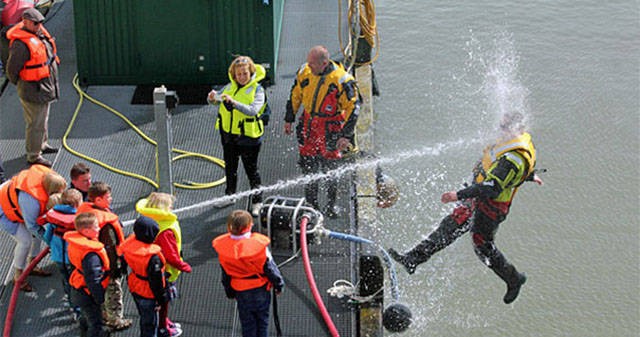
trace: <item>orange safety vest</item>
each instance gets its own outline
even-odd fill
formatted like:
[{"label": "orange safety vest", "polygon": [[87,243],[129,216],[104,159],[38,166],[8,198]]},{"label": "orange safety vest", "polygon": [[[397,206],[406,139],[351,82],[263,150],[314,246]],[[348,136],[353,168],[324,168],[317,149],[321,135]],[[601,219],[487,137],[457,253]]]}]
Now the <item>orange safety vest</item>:
[{"label": "orange safety vest", "polygon": [[108,276],[110,267],[108,257],[103,244],[96,240],[91,240],[76,231],[71,231],[64,234],[63,238],[68,244],[68,249],[69,261],[75,268],[70,277],[69,282],[71,286],[78,290],[83,289],[88,294],[90,294],[86,284],[82,268],[82,262],[86,255],[90,253],[96,253],[100,258],[102,262],[103,279],[101,283],[104,289],[106,288],[109,280]]},{"label": "orange safety vest", "polygon": [[46,222],[50,223],[55,226],[53,232],[56,235],[62,237],[65,233],[70,231],[75,230],[75,224],[74,222],[76,215],[75,213],[69,213],[69,214],[61,212],[52,209],[47,212],[45,216]]},{"label": "orange safety vest", "polygon": [[[129,289],[131,292],[148,299],[154,299],[155,297],[149,285],[147,269],[150,260],[153,255],[157,255],[163,263],[162,272],[164,276],[166,261],[162,253],[159,245],[155,244],[150,244],[137,240],[135,234],[131,234],[118,248],[118,254],[123,256],[132,271],[128,276],[127,280]],[[163,276],[163,287],[165,284],[165,280]]]},{"label": "orange safety vest", "polygon": [[37,81],[50,77],[50,70],[49,66],[53,61],[60,63],[57,53],[57,48],[54,40],[44,26],[41,26],[41,32],[52,45],[53,53],[52,57],[48,57],[47,53],[47,49],[44,43],[39,37],[32,33],[23,29],[24,23],[20,22],[6,32],[7,38],[10,39],[10,45],[16,40],[21,40],[28,47],[30,54],[30,58],[24,65],[19,74],[21,79],[25,81]]},{"label": "orange safety vest", "polygon": [[231,234],[227,233],[216,238],[212,241],[212,245],[219,255],[219,261],[224,270],[231,278],[231,287],[237,291],[241,291],[258,288],[268,283],[268,290],[271,285],[268,279],[263,273],[264,264],[267,260],[266,249],[270,242],[269,238],[264,235],[257,233],[252,233],[249,238],[236,240],[231,238]]},{"label": "orange safety vest", "polygon": [[39,215],[45,214],[46,206],[49,196],[44,188],[43,183],[44,176],[48,173],[53,171],[48,167],[41,165],[33,165],[28,169],[21,171],[16,175],[12,177],[10,181],[3,184],[0,188],[0,206],[8,219],[13,222],[24,223],[24,222],[18,202],[18,190],[27,193],[36,199],[40,205]]},{"label": "orange safety vest", "polygon": [[98,220],[99,226],[101,230],[107,224],[112,224],[112,226],[115,230],[117,237],[117,245],[124,241],[124,234],[122,226],[119,221],[118,216],[112,212],[106,211],[96,206],[91,202],[83,202],[77,209],[77,214],[89,212],[94,214]]}]

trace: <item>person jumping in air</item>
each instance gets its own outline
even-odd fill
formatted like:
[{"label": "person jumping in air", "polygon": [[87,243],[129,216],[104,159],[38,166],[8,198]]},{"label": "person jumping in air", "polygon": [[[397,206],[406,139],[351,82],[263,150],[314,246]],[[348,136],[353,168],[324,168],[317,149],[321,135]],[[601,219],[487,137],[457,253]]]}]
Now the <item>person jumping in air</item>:
[{"label": "person jumping in air", "polygon": [[540,185],[544,183],[535,173],[536,151],[529,133],[524,131],[523,115],[519,113],[505,114],[500,124],[501,136],[495,144],[485,148],[483,157],[474,170],[474,180],[471,185],[460,190],[445,192],[441,198],[442,203],[461,202],[450,215],[444,218],[436,229],[425,239],[405,254],[401,254],[392,248],[388,251],[392,258],[403,265],[409,274],[413,274],[418,265],[427,261],[431,256],[449,245],[465,233],[471,230],[475,254],[507,284],[507,291],[503,299],[507,305],[517,298],[521,287],[526,281],[526,275],[517,271],[498,249],[493,241],[500,223],[506,219],[512,200],[521,184],[527,181],[533,181]]}]

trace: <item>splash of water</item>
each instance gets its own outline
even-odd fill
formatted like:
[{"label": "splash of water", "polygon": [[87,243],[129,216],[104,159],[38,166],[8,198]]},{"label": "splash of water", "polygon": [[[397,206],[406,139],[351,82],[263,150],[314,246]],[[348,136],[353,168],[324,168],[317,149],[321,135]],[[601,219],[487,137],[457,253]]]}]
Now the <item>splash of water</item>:
[{"label": "splash of water", "polygon": [[491,141],[495,138],[499,130],[499,125],[504,116],[515,113],[521,114],[524,118],[519,124],[513,127],[526,128],[530,127],[530,111],[528,100],[530,92],[521,82],[518,68],[519,68],[520,57],[516,50],[512,34],[503,32],[496,34],[489,49],[472,35],[466,46],[468,55],[467,70],[482,75],[481,83],[472,86],[477,88],[475,94],[479,95],[478,99],[484,102],[485,108],[479,117],[480,125],[493,125],[495,128],[483,128],[479,131],[481,138]]},{"label": "splash of water", "polygon": [[174,210],[174,213],[179,213],[221,204],[258,193],[263,192],[272,192],[301,185],[305,185],[312,182],[331,178],[335,179],[359,169],[372,169],[379,165],[392,164],[419,157],[430,156],[435,157],[450,149],[479,141],[471,139],[459,139],[446,143],[440,143],[433,146],[423,146],[422,148],[410,150],[396,154],[392,157],[386,157],[367,159],[358,161],[352,164],[342,166],[336,169],[322,173],[301,176],[285,181],[279,181],[275,184],[220,197]]}]

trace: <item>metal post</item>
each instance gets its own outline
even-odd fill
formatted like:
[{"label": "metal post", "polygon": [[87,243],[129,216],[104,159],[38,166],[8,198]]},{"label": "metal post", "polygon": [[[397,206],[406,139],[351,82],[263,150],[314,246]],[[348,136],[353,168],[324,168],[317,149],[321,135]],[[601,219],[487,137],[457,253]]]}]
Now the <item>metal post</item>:
[{"label": "metal post", "polygon": [[154,112],[156,124],[157,152],[157,162],[158,182],[159,186],[158,191],[166,193],[173,194],[173,187],[171,163],[172,137],[170,112],[177,104],[177,97],[174,92],[166,90],[164,86],[154,88],[153,96],[154,102]]}]

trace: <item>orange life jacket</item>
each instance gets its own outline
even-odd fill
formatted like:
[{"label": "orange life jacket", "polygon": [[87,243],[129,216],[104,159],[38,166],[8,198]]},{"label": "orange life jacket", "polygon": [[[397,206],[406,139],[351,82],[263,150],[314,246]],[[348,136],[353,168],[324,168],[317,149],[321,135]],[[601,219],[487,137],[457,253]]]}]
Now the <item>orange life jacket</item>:
[{"label": "orange life jacket", "polygon": [[43,186],[43,179],[46,174],[53,171],[48,167],[41,165],[32,165],[30,168],[19,172],[17,175],[13,176],[9,182],[5,182],[0,188],[0,206],[8,219],[13,222],[24,223],[24,222],[18,202],[18,191],[27,193],[39,201],[40,207],[39,216],[45,213],[46,209],[46,204],[49,198],[49,196]]},{"label": "orange life jacket", "polygon": [[64,213],[51,209],[46,213],[45,218],[47,222],[52,224],[55,226],[53,232],[56,235],[62,237],[66,232],[70,231],[75,230],[75,226],[74,222],[76,215],[75,213]]},{"label": "orange life jacket", "polygon": [[[136,239],[135,234],[131,234],[118,248],[118,254],[123,256],[132,271],[128,276],[128,287],[131,292],[148,299],[154,299],[155,297],[149,285],[147,272],[149,261],[153,255],[157,255],[161,260],[163,265],[162,270],[163,275],[165,270],[165,260],[159,245],[145,243]],[[163,276],[163,284],[165,286],[165,280]]]},{"label": "orange life jacket", "polygon": [[90,253],[96,253],[100,258],[102,262],[103,279],[101,283],[104,289],[106,288],[108,283],[109,267],[109,260],[103,244],[96,240],[91,240],[76,231],[71,231],[64,234],[63,238],[68,244],[68,249],[69,261],[75,268],[70,277],[69,282],[72,287],[79,290],[83,289],[88,294],[90,294],[84,276],[82,266],[82,262],[86,255]]},{"label": "orange life jacket", "polygon": [[267,259],[266,249],[270,242],[269,238],[259,233],[252,233],[250,237],[245,239],[235,240],[231,238],[229,233],[216,237],[212,242],[212,246],[217,251],[220,263],[224,270],[231,278],[231,287],[237,291],[241,291],[258,288],[268,284],[268,290],[271,285],[268,279],[263,273],[263,269]]},{"label": "orange life jacket", "polygon": [[6,32],[7,38],[10,39],[10,45],[16,40],[21,40],[28,47],[30,54],[30,58],[24,65],[19,74],[21,79],[25,81],[37,81],[50,77],[50,63],[55,62],[60,63],[57,53],[57,48],[54,40],[44,26],[40,27],[42,33],[52,46],[53,52],[52,56],[48,58],[47,49],[43,41],[34,34],[23,29],[24,23],[20,22]]},{"label": "orange life jacket", "polygon": [[101,230],[106,224],[111,224],[115,231],[117,236],[117,245],[124,241],[124,234],[122,226],[118,219],[118,216],[112,212],[106,211],[96,206],[91,202],[83,202],[77,209],[77,214],[88,212],[94,213],[98,221]]}]

